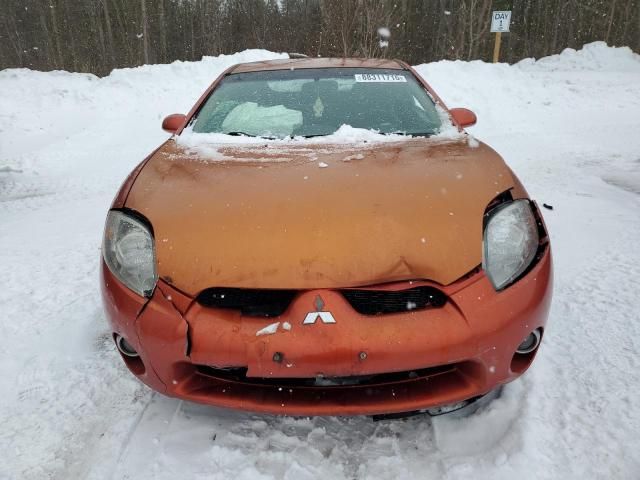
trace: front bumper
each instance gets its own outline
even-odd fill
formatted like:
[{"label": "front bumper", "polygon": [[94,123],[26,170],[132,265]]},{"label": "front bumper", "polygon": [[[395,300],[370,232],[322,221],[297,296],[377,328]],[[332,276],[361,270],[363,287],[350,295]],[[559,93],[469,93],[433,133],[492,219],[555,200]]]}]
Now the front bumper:
[{"label": "front bumper", "polygon": [[[515,354],[516,348],[531,331],[545,326],[551,298],[552,282],[551,254],[547,244],[541,258],[525,277],[504,291],[496,292],[482,271],[445,287],[438,286],[449,298],[444,307],[382,316],[367,316],[356,313],[338,292],[331,290],[303,291],[283,315],[276,318],[242,317],[239,312],[204,307],[160,280],[151,300],[141,298],[119,283],[103,263],[102,268],[104,306],[113,331],[125,337],[139,354],[139,358],[122,357],[131,371],[150,387],[167,395],[202,403],[257,412],[293,415],[378,415],[422,410],[478,397],[519,376],[529,367],[537,351],[525,355]],[[323,298],[323,311],[330,311],[336,323],[302,324],[319,294]],[[393,290],[432,284],[428,282],[401,282],[375,288]],[[259,331],[277,322],[276,332],[257,335]],[[348,382],[352,377],[361,377],[364,381]]]}]

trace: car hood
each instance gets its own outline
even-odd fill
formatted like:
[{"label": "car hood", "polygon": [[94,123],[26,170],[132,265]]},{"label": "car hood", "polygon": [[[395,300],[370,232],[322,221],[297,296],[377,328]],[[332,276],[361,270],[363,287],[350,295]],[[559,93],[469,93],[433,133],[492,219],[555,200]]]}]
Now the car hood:
[{"label": "car hood", "polygon": [[502,159],[486,145],[473,141],[471,147],[465,136],[459,140],[411,139],[406,141],[349,145],[275,144],[225,145],[211,146],[206,152],[190,150],[171,140],[158,150],[141,170],[127,198],[125,206],[143,214],[153,225],[159,277],[192,296],[209,287],[314,289],[362,286],[400,280],[425,279],[448,285],[481,264],[483,214],[489,202],[501,192],[520,185]]}]

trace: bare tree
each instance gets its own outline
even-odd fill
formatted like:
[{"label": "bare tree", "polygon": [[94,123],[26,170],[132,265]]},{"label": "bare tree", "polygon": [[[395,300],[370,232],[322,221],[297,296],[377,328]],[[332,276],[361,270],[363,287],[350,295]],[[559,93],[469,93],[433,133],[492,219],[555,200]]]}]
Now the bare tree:
[{"label": "bare tree", "polygon": [[143,49],[143,60],[145,64],[149,64],[149,53],[148,30],[148,24],[146,4],[146,0],[140,0],[141,8],[142,37]]},{"label": "bare tree", "polygon": [[[25,67],[45,70],[57,68],[106,74],[114,68],[152,62],[199,59],[203,56],[256,48],[329,56],[399,57],[413,63],[444,59],[491,59],[493,37],[489,31],[491,10],[509,9],[513,10],[511,32],[503,37],[503,61],[514,62],[526,57],[539,57],[558,52],[567,47],[578,48],[588,42],[599,40],[640,50],[640,0],[152,0],[4,0],[0,20],[0,68]],[[377,32],[380,27],[389,28],[391,35],[388,47],[381,48]]]}]

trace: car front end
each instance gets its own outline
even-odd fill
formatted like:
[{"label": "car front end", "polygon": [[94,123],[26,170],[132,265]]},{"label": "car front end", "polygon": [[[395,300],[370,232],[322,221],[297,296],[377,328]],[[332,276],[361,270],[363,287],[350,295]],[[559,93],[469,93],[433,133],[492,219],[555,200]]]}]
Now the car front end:
[{"label": "car front end", "polygon": [[[119,351],[128,368],[147,385],[163,394],[205,404],[264,413],[295,415],[383,415],[421,411],[435,415],[459,409],[521,375],[531,365],[543,337],[552,293],[552,263],[549,239],[540,211],[502,159],[485,144],[471,145],[463,135],[454,139],[406,138],[378,144],[345,145],[277,144],[273,153],[264,143],[216,148],[223,161],[206,161],[172,137],[133,173],[116,198],[107,219],[101,272],[104,307]],[[327,127],[321,122],[315,123],[313,133]],[[399,83],[398,77],[382,77],[385,81]],[[324,90],[315,88],[319,100]]]}]

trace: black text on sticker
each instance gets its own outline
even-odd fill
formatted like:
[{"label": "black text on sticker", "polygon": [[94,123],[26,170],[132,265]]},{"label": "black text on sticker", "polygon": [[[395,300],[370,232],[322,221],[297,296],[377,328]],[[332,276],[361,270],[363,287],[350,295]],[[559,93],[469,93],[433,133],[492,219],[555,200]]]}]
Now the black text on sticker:
[{"label": "black text on sticker", "polygon": [[355,74],[355,81],[358,82],[405,82],[407,81],[405,76],[399,74],[373,73],[365,73],[363,74]]}]

